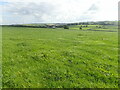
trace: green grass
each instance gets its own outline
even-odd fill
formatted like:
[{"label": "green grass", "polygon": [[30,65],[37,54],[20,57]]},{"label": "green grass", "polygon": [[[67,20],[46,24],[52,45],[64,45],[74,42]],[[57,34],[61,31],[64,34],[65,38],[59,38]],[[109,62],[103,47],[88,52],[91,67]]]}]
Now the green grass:
[{"label": "green grass", "polygon": [[[69,88],[117,88],[118,86],[118,39],[117,34],[118,32],[87,31],[81,30],[77,30],[69,29],[71,30],[59,29],[45,29],[37,28],[7,27],[3,27],[3,57],[2,55],[3,61],[2,63],[3,67],[3,87],[6,88],[10,88],[8,87],[15,88]],[[115,30],[117,29],[113,29],[111,30]]]}]

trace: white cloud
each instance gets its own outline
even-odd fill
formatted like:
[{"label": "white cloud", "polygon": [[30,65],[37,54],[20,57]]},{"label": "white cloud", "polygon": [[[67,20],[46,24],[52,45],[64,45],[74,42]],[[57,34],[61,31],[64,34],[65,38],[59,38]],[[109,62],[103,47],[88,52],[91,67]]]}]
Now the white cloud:
[{"label": "white cloud", "polygon": [[48,23],[68,22],[72,22],[89,21],[94,21],[99,20],[97,21],[104,20],[117,20],[118,12],[118,0],[82,0],[4,0],[4,2],[9,2],[6,4],[2,5],[4,13],[2,14],[3,18],[3,24],[7,24],[22,23],[32,23],[41,22]]}]

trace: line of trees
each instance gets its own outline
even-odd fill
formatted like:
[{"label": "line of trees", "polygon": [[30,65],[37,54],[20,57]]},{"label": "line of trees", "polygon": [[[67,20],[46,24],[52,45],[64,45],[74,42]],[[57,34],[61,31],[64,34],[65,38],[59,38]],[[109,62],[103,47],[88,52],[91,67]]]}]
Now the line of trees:
[{"label": "line of trees", "polygon": [[36,28],[64,28],[64,25],[54,26],[55,25],[51,26],[47,25],[39,26],[34,26],[30,25],[32,26],[28,25],[2,25],[4,28],[4,26],[8,26],[9,28],[9,26],[16,27],[23,27]]},{"label": "line of trees", "polygon": [[[72,25],[81,25],[79,28],[79,29],[82,29],[83,27],[88,27],[88,25],[117,25],[116,22],[110,22],[110,21],[101,21],[101,22],[79,22],[79,23],[67,23],[67,24],[64,23],[64,24],[60,24],[60,23],[59,24],[53,24],[53,25],[44,24],[44,25],[36,25],[34,26],[34,25],[2,25],[2,26],[12,26],[12,27],[29,27],[29,28],[64,28],[64,29],[69,29],[69,26],[72,26]],[[100,26],[96,26],[97,28],[101,28]],[[83,26],[82,25],[83,25]]]}]

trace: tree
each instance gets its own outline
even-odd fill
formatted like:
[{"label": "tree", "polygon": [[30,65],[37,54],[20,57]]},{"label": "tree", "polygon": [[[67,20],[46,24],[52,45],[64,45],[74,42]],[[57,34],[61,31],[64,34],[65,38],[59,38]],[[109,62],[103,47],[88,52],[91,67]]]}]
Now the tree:
[{"label": "tree", "polygon": [[81,29],[82,29],[82,27],[78,28]]},{"label": "tree", "polygon": [[65,24],[64,29],[68,29],[70,28],[66,25]]}]

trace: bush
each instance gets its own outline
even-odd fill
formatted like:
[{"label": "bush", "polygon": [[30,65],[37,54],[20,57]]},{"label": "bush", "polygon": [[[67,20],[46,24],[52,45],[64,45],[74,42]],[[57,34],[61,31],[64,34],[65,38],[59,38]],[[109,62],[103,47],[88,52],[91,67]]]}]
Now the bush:
[{"label": "bush", "polygon": [[82,27],[78,28],[81,29],[82,29]]},{"label": "bush", "polygon": [[64,29],[68,29],[70,28],[66,25],[65,24]]}]

